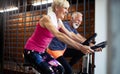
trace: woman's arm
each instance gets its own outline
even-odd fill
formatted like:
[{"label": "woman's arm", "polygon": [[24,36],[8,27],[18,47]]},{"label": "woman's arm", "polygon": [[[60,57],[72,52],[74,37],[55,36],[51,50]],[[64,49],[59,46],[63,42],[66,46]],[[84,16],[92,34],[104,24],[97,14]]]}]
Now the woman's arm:
[{"label": "woman's arm", "polygon": [[73,40],[68,36],[65,34],[61,32],[57,29],[55,27],[52,23],[49,17],[49,16],[46,15],[42,17],[40,21],[40,25],[45,28],[46,28],[57,38],[61,41],[79,50],[83,52],[84,54],[93,52],[89,47],[85,46],[84,46],[81,44]]}]

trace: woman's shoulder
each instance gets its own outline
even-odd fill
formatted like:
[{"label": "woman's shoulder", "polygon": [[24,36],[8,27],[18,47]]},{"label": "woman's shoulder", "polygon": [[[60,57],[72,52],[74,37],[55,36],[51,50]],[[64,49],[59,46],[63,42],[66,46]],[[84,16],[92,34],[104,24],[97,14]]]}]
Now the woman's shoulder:
[{"label": "woman's shoulder", "polygon": [[44,14],[44,15],[41,16],[41,19],[50,19],[50,17],[49,16]]},{"label": "woman's shoulder", "polygon": [[40,19],[40,21],[45,21],[46,22],[50,21],[50,17],[47,15],[42,15]]}]

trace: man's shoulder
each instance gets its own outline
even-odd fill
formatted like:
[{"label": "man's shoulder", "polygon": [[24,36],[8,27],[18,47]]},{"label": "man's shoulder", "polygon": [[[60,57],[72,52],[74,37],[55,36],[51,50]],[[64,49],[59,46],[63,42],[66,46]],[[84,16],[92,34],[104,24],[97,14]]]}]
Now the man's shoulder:
[{"label": "man's shoulder", "polygon": [[63,21],[64,24],[69,24],[68,21]]},{"label": "man's shoulder", "polygon": [[69,22],[67,21],[63,21],[64,26],[66,27],[70,27]]}]

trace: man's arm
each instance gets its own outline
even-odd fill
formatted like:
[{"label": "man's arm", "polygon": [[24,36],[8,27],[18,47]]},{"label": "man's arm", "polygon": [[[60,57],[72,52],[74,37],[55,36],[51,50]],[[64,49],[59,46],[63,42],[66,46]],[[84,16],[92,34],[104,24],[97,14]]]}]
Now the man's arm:
[{"label": "man's arm", "polygon": [[71,38],[76,41],[80,43],[84,42],[86,39],[87,38],[85,38],[81,35],[79,33],[75,34],[75,33],[71,31],[71,32],[67,30],[63,25],[62,27],[62,31],[63,31]]},{"label": "man's arm", "polygon": [[[74,32],[73,32],[73,30],[70,28],[70,25],[67,25],[68,23],[64,23],[64,26],[63,23],[61,24],[61,28],[63,32],[66,33],[67,35],[74,40],[80,43],[84,42],[86,39],[77,32],[77,30],[74,30]],[[74,32],[76,32],[74,33]],[[67,30],[66,30],[67,29]]]},{"label": "man's arm", "polygon": [[[69,34],[67,34],[71,36],[70,37],[74,40],[79,43],[84,43],[87,39],[77,32],[77,30],[73,30],[69,31]],[[66,27],[62,26],[63,31],[66,33],[68,33],[68,30],[66,32],[66,28],[68,29],[69,29],[69,27],[65,26],[67,27],[65,28]],[[94,50],[98,51],[102,51],[102,49],[100,48],[98,48]],[[89,45],[90,46],[94,46],[94,44],[90,42]],[[68,46],[68,48],[72,48],[74,47]]]}]

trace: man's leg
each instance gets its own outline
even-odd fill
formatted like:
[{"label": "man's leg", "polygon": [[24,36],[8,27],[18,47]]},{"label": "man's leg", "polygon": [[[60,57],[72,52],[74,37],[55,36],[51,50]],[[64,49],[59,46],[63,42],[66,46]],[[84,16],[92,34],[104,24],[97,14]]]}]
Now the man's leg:
[{"label": "man's leg", "polygon": [[67,48],[64,54],[65,57],[71,57],[69,64],[72,66],[78,62],[84,55],[81,51],[75,49],[69,48]]},{"label": "man's leg", "polygon": [[61,56],[56,59],[56,60],[60,62],[64,68],[65,70],[65,74],[72,74],[72,69],[68,62],[67,62],[63,56]]}]

